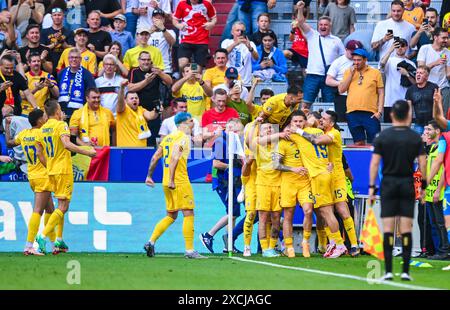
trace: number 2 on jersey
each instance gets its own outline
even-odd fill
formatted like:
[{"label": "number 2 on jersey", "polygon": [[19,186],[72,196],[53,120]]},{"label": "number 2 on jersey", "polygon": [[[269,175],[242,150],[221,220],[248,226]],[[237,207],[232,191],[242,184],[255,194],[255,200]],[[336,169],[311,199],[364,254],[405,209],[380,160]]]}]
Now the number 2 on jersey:
[{"label": "number 2 on jersey", "polygon": [[314,145],[315,150],[318,158],[328,158],[327,150],[326,145]]},{"label": "number 2 on jersey", "polygon": [[52,137],[44,137],[45,146],[47,155],[47,157],[54,157],[54,147]]},{"label": "number 2 on jersey", "polygon": [[164,167],[167,167],[165,168],[169,167],[168,160],[168,158],[170,150],[168,145],[166,145],[164,149]]}]

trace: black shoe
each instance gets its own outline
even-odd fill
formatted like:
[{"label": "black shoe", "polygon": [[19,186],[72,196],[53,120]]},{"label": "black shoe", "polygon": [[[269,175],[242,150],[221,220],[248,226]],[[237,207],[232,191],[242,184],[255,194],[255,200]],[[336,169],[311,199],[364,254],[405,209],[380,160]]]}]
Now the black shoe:
[{"label": "black shoe", "polygon": [[[238,249],[234,246],[233,245],[233,249],[232,253],[235,254],[242,254],[243,252]],[[224,248],[223,251],[223,253],[228,253],[228,249],[226,248]]]},{"label": "black shoe", "polygon": [[145,250],[148,257],[153,257],[155,256],[155,252],[154,245],[153,246],[150,242],[146,242],[144,246],[144,250]]},{"label": "black shoe", "polygon": [[432,260],[446,260],[448,259],[448,255],[446,254],[435,254],[431,256],[426,257],[429,259]]}]

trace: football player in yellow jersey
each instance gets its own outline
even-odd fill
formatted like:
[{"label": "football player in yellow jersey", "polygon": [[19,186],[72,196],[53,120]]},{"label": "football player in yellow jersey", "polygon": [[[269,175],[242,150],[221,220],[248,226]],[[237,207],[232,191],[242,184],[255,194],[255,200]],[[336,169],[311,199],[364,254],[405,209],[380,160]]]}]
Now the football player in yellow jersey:
[{"label": "football player in yellow jersey", "polygon": [[[311,189],[311,184],[308,175],[308,171],[304,166],[300,154],[301,151],[295,142],[282,139],[278,145],[278,153],[275,153],[274,162],[276,169],[281,171],[281,206],[283,209],[284,218],[283,223],[283,235],[286,249],[286,253],[289,258],[295,257],[295,253],[293,245],[293,219],[296,203],[299,202],[304,211],[303,235],[302,248],[304,257],[310,257],[309,243],[312,227],[312,218],[314,198]],[[289,131],[291,123],[295,128],[303,128],[306,121],[306,115],[301,111],[296,111],[291,115],[290,122],[286,127]]]},{"label": "football player in yellow jersey", "polygon": [[295,142],[301,151],[300,155],[304,165],[308,169],[308,173],[310,178],[312,190],[315,200],[314,210],[318,218],[321,218],[329,228],[330,232],[329,234],[330,244],[324,256],[328,258],[336,258],[346,253],[347,251],[339,231],[339,226],[336,218],[334,215],[334,203],[332,181],[332,176],[328,169],[329,161],[329,151],[327,145],[316,145],[311,143],[302,136],[305,135],[311,135],[320,136],[324,134],[322,130],[317,128],[319,122],[312,112],[308,115],[306,126],[304,129],[298,128],[295,134],[290,135],[290,139]]},{"label": "football player in yellow jersey", "polygon": [[276,95],[270,98],[264,103],[262,113],[261,111],[257,120],[261,122],[266,120],[270,123],[275,124],[283,125],[292,112],[298,109],[303,97],[303,92],[301,88],[295,85],[291,86],[287,89],[287,93]]},{"label": "football player in yellow jersey", "polygon": [[185,257],[191,259],[206,258],[194,250],[194,200],[192,188],[189,179],[187,169],[187,161],[190,151],[190,137],[194,123],[191,114],[186,112],[180,112],[176,114],[174,121],[178,129],[169,135],[165,136],[151,160],[145,184],[153,188],[155,183],[152,177],[153,173],[160,159],[163,158],[163,179],[162,183],[166,202],[166,216],[155,226],[152,234],[149,240],[144,246],[146,252],[148,257],[153,257],[155,253],[154,245],[157,240],[165,231],[177,218],[179,210],[183,213],[184,218],[183,225],[183,234],[185,241]]},{"label": "football player in yellow jersey", "polygon": [[342,140],[338,125],[336,124],[338,116],[335,111],[327,111],[322,113],[322,116],[320,121],[325,133],[325,135],[317,136],[304,133],[303,137],[315,145],[328,145],[329,157],[330,161],[333,165],[332,176],[332,183],[334,199],[334,205],[336,210],[343,221],[345,229],[350,240],[351,246],[350,254],[354,257],[359,256],[359,251],[354,222],[349,210],[347,203],[347,186],[345,173],[342,161]]},{"label": "football player in yellow jersey", "polygon": [[[275,252],[275,247],[277,243],[280,225],[281,208],[280,203],[280,195],[281,171],[275,169],[273,161],[274,154],[277,150],[279,138],[283,138],[288,135],[282,132],[274,134],[273,124],[267,123],[260,124],[259,137],[253,141],[251,146],[254,147],[257,166],[256,185],[256,207],[259,217],[259,234],[260,242],[263,253],[263,257],[276,257],[280,255]],[[270,219],[272,226],[270,236],[267,236],[266,225]]]},{"label": "football player in yellow jersey", "polygon": [[[41,128],[41,132],[39,142],[40,146],[37,151],[40,160],[46,167],[50,182],[52,184],[54,195],[58,200],[58,207],[52,214],[42,233],[36,237],[36,241],[39,245],[39,248],[42,253],[46,253],[46,238],[54,229],[56,225],[63,225],[64,215],[68,210],[71,198],[73,187],[73,172],[72,167],[71,152],[77,153],[92,157],[96,157],[96,151],[92,149],[83,149],[77,146],[70,141],[70,132],[67,124],[63,120],[63,113],[59,104],[55,99],[49,99],[44,105],[48,120]],[[55,243],[55,247],[62,249],[67,250],[67,247],[59,235]]]},{"label": "football player in yellow jersey", "polygon": [[[49,180],[46,168],[40,161],[37,155],[37,150],[39,146],[40,127],[47,121],[43,111],[37,109],[30,112],[28,118],[32,128],[21,131],[14,139],[14,146],[22,145],[21,146],[26,156],[27,164],[27,174],[30,186],[35,195],[33,211],[29,222],[27,240],[23,255],[45,255],[33,249],[33,243],[38,231],[42,214],[45,209],[45,223],[47,223],[54,209],[53,200],[51,199],[52,185]],[[54,243],[56,233],[52,232],[50,238]],[[5,119],[7,124],[10,118]]]}]

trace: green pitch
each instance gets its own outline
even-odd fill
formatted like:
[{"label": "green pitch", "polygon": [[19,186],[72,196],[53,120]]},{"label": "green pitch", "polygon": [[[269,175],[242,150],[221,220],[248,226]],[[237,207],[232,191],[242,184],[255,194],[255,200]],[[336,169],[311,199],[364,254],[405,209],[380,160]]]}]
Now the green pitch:
[{"label": "green pitch", "polygon": [[[189,290],[195,289],[210,290],[267,290],[338,289],[342,290],[355,289],[387,289],[432,288],[450,289],[450,271],[442,271],[450,262],[440,261],[436,262],[428,261],[434,268],[420,268],[411,266],[412,282],[401,282],[398,276],[393,283],[411,285],[415,287],[402,287],[379,284],[368,284],[365,280],[369,272],[376,274],[376,269],[366,267],[372,264],[377,265],[377,261],[367,255],[357,258],[345,257],[334,260],[321,258],[313,255],[309,260],[302,257],[291,259],[284,257],[264,260],[259,254],[245,260],[235,260],[222,255],[209,256],[209,259],[189,260],[180,255],[164,255],[160,254],[153,258],[148,258],[143,254],[107,254],[69,253],[56,256],[48,255],[44,257],[25,257],[20,253],[0,253],[0,289],[136,289]],[[401,272],[400,259],[396,258],[394,264],[394,273]],[[80,284],[69,284],[67,279],[71,282],[80,280]],[[274,265],[263,265],[254,262],[270,263]],[[380,264],[381,270],[384,264]],[[243,257],[238,255],[238,259]]]}]

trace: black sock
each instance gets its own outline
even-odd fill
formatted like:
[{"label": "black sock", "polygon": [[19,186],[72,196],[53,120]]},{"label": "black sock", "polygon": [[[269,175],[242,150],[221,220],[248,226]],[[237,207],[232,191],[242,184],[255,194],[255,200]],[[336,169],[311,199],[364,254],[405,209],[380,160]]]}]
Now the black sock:
[{"label": "black sock", "polygon": [[384,233],[383,246],[385,261],[385,272],[388,273],[392,273],[392,254],[394,243],[394,234],[392,233]]},{"label": "black sock", "polygon": [[409,267],[411,255],[412,247],[412,233],[406,233],[402,234],[402,246],[403,268],[403,272],[409,274]]},{"label": "black sock", "polygon": [[212,236],[207,232],[206,231],[205,235],[207,238],[211,238],[214,236]]}]

